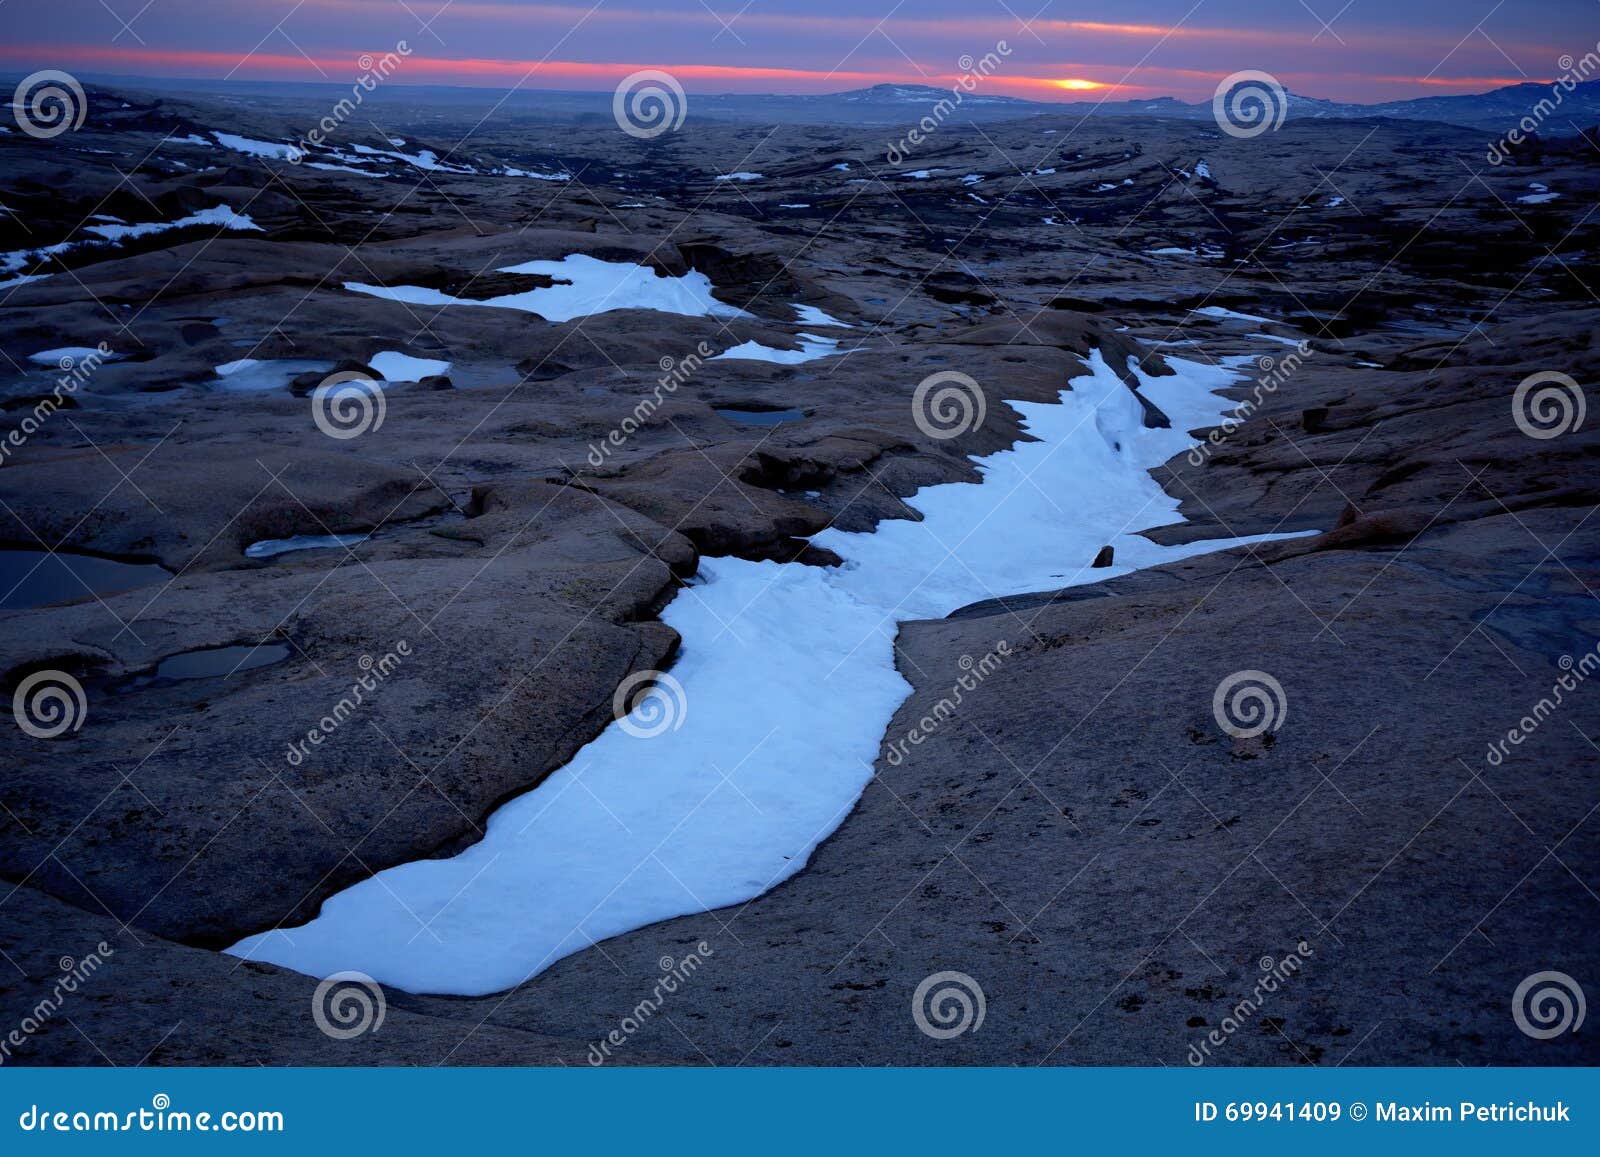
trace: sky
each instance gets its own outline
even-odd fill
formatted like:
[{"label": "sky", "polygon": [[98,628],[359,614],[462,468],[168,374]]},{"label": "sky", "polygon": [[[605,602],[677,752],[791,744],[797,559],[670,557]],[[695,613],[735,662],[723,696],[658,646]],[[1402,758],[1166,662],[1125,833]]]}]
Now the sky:
[{"label": "sky", "polygon": [[354,83],[369,61],[404,45],[409,51],[385,83],[604,91],[643,67],[667,70],[690,92],[826,93],[886,82],[949,86],[990,53],[997,64],[978,82],[979,91],[1045,100],[1132,99],[1169,95],[1188,100],[1209,99],[1223,76],[1258,68],[1300,95],[1364,102],[1481,91],[1526,80],[1551,80],[1600,43],[1600,4],[1593,0],[577,0],[547,3],[530,0],[0,0],[0,70],[13,73],[49,68],[105,75]]}]

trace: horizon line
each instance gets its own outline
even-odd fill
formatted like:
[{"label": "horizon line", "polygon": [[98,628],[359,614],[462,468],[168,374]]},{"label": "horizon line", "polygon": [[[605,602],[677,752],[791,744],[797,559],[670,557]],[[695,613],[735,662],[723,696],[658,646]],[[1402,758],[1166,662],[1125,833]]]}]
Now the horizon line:
[{"label": "horizon line", "polygon": [[[233,85],[297,86],[346,90],[352,86],[348,82],[323,79],[291,79],[155,73],[119,73],[80,69],[76,75],[100,84],[161,83]],[[615,87],[563,88],[526,84],[502,85],[439,80],[411,82],[390,81],[384,86],[416,90],[439,89],[508,94],[519,93],[603,97],[613,94]],[[692,94],[704,98],[790,98],[825,99],[881,87],[917,88],[935,92],[951,92],[951,88],[916,80],[876,82],[870,85],[819,92],[771,90],[760,91],[696,90]],[[1530,86],[1539,87],[1556,83],[1556,78],[1508,80],[1470,91],[1364,101],[1324,97],[1283,85],[1286,95],[1344,105],[1375,106],[1448,96],[1484,96],[1512,87]],[[1061,100],[998,94],[992,96],[1027,104],[1066,106],[1111,103],[1088,98],[1096,90],[1061,88]],[[1145,96],[1120,97],[1124,102],[1168,100],[1187,105],[1206,104],[1210,98],[1187,100],[1171,91]],[[0,78],[8,81],[31,74],[0,67]],[[1104,89],[1134,89],[1142,86],[1107,84]],[[1455,83],[1483,83],[1481,77]],[[1393,82],[1399,78],[1376,78]],[[1447,82],[1433,81],[1427,83],[1441,85]],[[1581,83],[1600,83],[1599,79]]]},{"label": "horizon line", "polygon": [[[643,70],[666,72],[691,92],[698,82],[721,80],[778,81],[780,87],[760,90],[698,91],[703,97],[828,97],[879,86],[956,91],[967,73],[912,76],[886,72],[828,71],[776,67],[571,61],[530,61],[484,58],[445,59],[402,55],[399,70],[381,78],[384,87],[469,89],[513,93],[523,91],[576,95],[613,93],[617,82]],[[230,54],[94,48],[66,52],[14,45],[0,48],[0,60],[59,67],[62,57],[88,58],[82,75],[119,81],[323,86],[344,89],[361,79],[333,79],[322,66],[341,68],[367,60],[360,74],[370,73],[376,58],[396,58],[395,51],[336,58],[252,54],[245,62]],[[981,75],[966,95],[1000,97],[1037,104],[1104,103],[1109,100],[1173,100],[1185,103],[1204,103],[1209,97],[1187,100],[1176,91],[1147,84],[1093,79],[1081,73],[1108,67],[1067,64],[1061,76]],[[1358,100],[1316,96],[1317,84],[1279,84],[1287,94],[1339,104],[1378,105],[1437,95],[1482,95],[1512,86],[1554,84],[1558,78],[1400,76],[1316,73],[1316,79],[1361,79],[1375,84],[1414,85],[1424,90],[1413,96]],[[1229,75],[1220,70],[1168,69],[1149,70],[1204,81],[1208,85]],[[128,71],[100,71],[95,63],[156,64],[153,57],[163,57],[170,67]],[[782,87],[781,81],[823,83],[838,81],[840,88],[821,91]],[[538,72],[555,73],[576,83],[574,87],[558,87],[559,83],[532,84]],[[321,77],[257,75],[262,69],[299,72],[309,66],[322,73]],[[405,79],[420,69],[440,78]],[[172,71],[186,62],[198,71]],[[235,76],[246,66],[252,75]]]}]

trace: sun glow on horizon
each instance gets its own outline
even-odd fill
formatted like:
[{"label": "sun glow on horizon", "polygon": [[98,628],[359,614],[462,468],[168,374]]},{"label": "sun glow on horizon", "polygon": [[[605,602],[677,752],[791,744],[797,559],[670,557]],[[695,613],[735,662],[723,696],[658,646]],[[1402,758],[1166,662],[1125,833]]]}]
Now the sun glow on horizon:
[{"label": "sun glow on horizon", "polygon": [[1105,89],[1114,87],[1108,84],[1084,78],[1062,78],[1052,81],[1053,85],[1060,88],[1075,91],[1089,91]]}]

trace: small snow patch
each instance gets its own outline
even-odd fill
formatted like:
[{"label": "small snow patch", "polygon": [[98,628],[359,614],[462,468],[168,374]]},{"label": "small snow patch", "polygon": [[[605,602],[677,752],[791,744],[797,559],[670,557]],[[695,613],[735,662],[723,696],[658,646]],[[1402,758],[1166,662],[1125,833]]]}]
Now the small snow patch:
[{"label": "small snow patch", "polygon": [[665,276],[649,267],[627,262],[610,262],[575,253],[561,260],[536,260],[497,269],[500,273],[545,275],[555,280],[555,285],[481,300],[455,297],[434,289],[417,286],[374,286],[353,282],[343,283],[346,290],[395,301],[424,305],[452,305],[507,308],[533,313],[552,322],[565,322],[574,318],[623,309],[643,309],[689,316],[744,317],[747,312],[716,300],[707,275],[691,270],[680,277]]},{"label": "small snow patch", "polygon": [[473,174],[477,171],[472,165],[441,161],[434,151],[423,149],[413,154],[401,152],[377,149],[363,144],[355,144],[351,146],[358,155],[404,161],[415,168],[425,171],[460,174]]},{"label": "small snow patch", "polygon": [[1190,311],[1199,315],[1221,319],[1270,324],[1275,323],[1275,319],[1235,311],[1219,306],[1206,306]]},{"label": "small snow patch", "polygon": [[131,225],[121,224],[101,224],[85,226],[84,231],[95,234],[106,240],[115,242],[186,227],[204,225],[216,225],[229,229],[245,231],[263,231],[250,217],[236,212],[226,205],[219,205],[170,222],[150,222]]},{"label": "small snow patch", "polygon": [[340,535],[298,535],[282,539],[261,540],[246,547],[244,553],[247,557],[257,559],[271,557],[290,552],[315,549],[340,548],[351,546],[366,540],[369,536],[365,534],[344,534]]},{"label": "small snow patch", "polygon": [[419,358],[396,351],[384,351],[373,356],[367,362],[384,380],[392,382],[415,382],[427,377],[445,374],[450,368],[451,361]]},{"label": "small snow patch", "polygon": [[517,177],[556,182],[564,182],[571,180],[571,175],[565,172],[547,173],[525,170],[507,166],[497,171],[498,175]]},{"label": "small snow patch", "polygon": [[260,141],[233,134],[214,131],[212,135],[223,146],[237,152],[268,158],[294,161],[300,157],[301,151],[294,145],[275,142]]},{"label": "small snow patch", "polygon": [[304,167],[314,169],[328,171],[345,172],[366,177],[383,179],[389,177],[388,173],[378,172],[346,165],[342,165],[325,162],[306,162]]},{"label": "small snow patch", "polygon": [[215,371],[218,377],[217,388],[228,392],[239,393],[265,392],[285,388],[295,376],[309,372],[328,373],[333,367],[333,362],[295,359],[265,359],[243,358],[216,366]]},{"label": "small snow patch", "polygon": [[792,308],[796,311],[798,323],[820,326],[832,326],[849,328],[849,324],[838,320],[819,308],[811,305],[801,304],[793,304]]},{"label": "small snow patch", "polygon": [[117,360],[123,356],[115,352],[103,355],[99,349],[90,347],[61,347],[37,352],[28,356],[29,361],[39,364],[61,367],[63,362],[69,360],[74,364],[87,359],[102,361]]},{"label": "small snow patch", "polygon": [[838,340],[817,335],[799,333],[800,348],[796,350],[780,349],[766,346],[754,341],[747,341],[713,356],[710,360],[754,360],[782,364],[796,364],[813,360],[837,353]]}]

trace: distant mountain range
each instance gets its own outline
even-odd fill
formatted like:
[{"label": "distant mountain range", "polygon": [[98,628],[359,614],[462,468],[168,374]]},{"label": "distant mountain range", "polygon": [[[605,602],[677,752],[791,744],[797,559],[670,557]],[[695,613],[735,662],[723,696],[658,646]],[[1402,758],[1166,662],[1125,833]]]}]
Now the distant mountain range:
[{"label": "distant mountain range", "polygon": [[[689,116],[787,123],[908,126],[954,97],[951,89],[911,84],[882,84],[830,94],[689,94]],[[1503,134],[1532,113],[1542,100],[1552,99],[1553,85],[1548,82],[1517,84],[1478,94],[1434,96],[1372,104],[1345,103],[1284,92],[1284,119],[1342,119],[1384,117],[1448,123]],[[568,92],[526,89],[509,93],[498,89],[429,85],[385,85],[366,97],[367,103],[503,107],[523,113],[559,118],[611,117],[612,91]],[[940,120],[957,122],[985,122],[1036,115],[1115,117],[1164,117],[1191,120],[1212,120],[1212,101],[1187,102],[1171,97],[1131,100],[1040,101],[984,93],[980,87]],[[348,94],[348,86],[298,82],[230,81],[84,75],[83,79],[151,93],[202,92],[276,100]],[[1545,136],[1573,135],[1600,124],[1600,80],[1578,83],[1541,122],[1538,130]]]},{"label": "distant mountain range", "polygon": [[[817,96],[771,95],[691,96],[691,109],[703,115],[763,116],[781,120],[799,119],[796,114],[810,114],[804,118],[831,122],[896,124],[915,120],[921,110],[952,99],[951,90],[922,85],[880,84],[867,88]],[[1552,93],[1550,83],[1522,83],[1479,94],[1433,96],[1372,104],[1339,102],[1284,92],[1285,119],[1308,118],[1342,119],[1384,117],[1441,122],[1502,132],[1512,127]],[[1212,101],[1187,102],[1171,97],[1132,100],[1055,102],[986,94],[980,91],[964,95],[953,118],[986,121],[1039,114],[1116,117],[1149,116],[1209,121],[1213,116]],[[1561,104],[1543,122],[1539,130],[1546,135],[1575,134],[1600,122],[1600,82],[1582,82],[1571,92],[1563,92]]]}]

